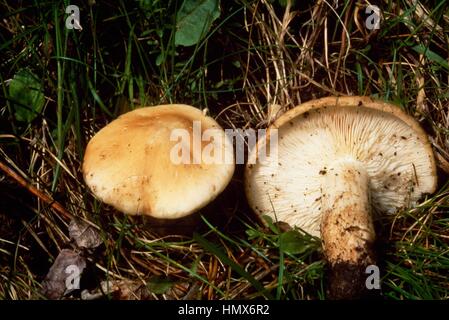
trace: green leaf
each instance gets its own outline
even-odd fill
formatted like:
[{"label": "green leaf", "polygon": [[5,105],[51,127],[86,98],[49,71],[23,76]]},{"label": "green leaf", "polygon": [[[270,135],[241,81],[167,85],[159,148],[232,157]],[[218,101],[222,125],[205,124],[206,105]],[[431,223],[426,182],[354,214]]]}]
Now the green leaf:
[{"label": "green leaf", "polygon": [[270,229],[274,234],[278,234],[280,233],[279,228],[275,225],[273,220],[272,217],[271,217],[267,215],[263,215],[262,218],[266,223]]},{"label": "green leaf", "polygon": [[435,63],[439,64],[439,65],[447,70],[449,70],[449,65],[448,61],[435,52],[431,50],[427,47],[423,45],[416,45],[411,48],[415,51],[420,54],[425,54],[426,58]]},{"label": "green leaf", "polygon": [[291,6],[294,6],[296,2],[296,0],[280,0],[278,1],[279,3],[282,7],[286,7],[289,1],[291,4]]},{"label": "green leaf", "polygon": [[159,66],[165,61],[165,57],[163,53],[161,53],[157,56],[156,61],[156,65]]},{"label": "green leaf", "polygon": [[249,240],[252,240],[258,238],[260,235],[260,233],[255,230],[251,229],[247,229],[246,232],[247,235]]},{"label": "green leaf", "polygon": [[152,278],[147,282],[147,286],[150,291],[156,294],[163,294],[169,290],[174,284],[174,281],[171,280],[167,278],[155,277],[153,278]]},{"label": "green leaf", "polygon": [[175,45],[191,46],[197,44],[209,30],[214,20],[216,20],[220,15],[219,0],[184,0],[177,14],[176,22]]},{"label": "green leaf", "polygon": [[281,234],[279,237],[279,246],[281,250],[286,253],[293,254],[300,254],[305,252],[312,247],[309,241],[302,235],[297,231],[292,230]]},{"label": "green leaf", "polygon": [[30,123],[41,112],[45,102],[45,98],[43,92],[43,88],[42,84],[36,76],[32,72],[27,69],[20,69],[15,75],[11,81],[9,87],[9,99],[13,101],[12,105],[15,112],[15,118],[19,121]]},{"label": "green leaf", "polygon": [[140,8],[145,9],[143,10],[147,10],[152,9],[152,8],[154,4],[155,3],[151,0],[140,0],[139,3]]}]

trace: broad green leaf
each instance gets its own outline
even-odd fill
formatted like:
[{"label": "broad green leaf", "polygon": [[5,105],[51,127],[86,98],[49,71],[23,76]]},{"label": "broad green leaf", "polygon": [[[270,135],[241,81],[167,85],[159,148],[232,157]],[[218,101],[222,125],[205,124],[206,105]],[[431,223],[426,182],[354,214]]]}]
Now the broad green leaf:
[{"label": "broad green leaf", "polygon": [[156,294],[163,294],[169,290],[174,284],[174,282],[168,278],[154,277],[155,278],[151,278],[147,284],[148,289],[152,292]]},{"label": "broad green leaf", "polygon": [[9,98],[12,102],[12,105],[15,112],[15,116],[18,121],[26,122],[29,123],[41,112],[45,102],[45,97],[44,97],[42,84],[36,76],[32,72],[27,69],[20,69],[15,75],[11,81],[9,87]]},{"label": "broad green leaf", "polygon": [[293,230],[281,234],[279,237],[279,246],[282,251],[287,253],[294,254],[299,254],[303,253],[313,246],[298,232]]},{"label": "broad green leaf", "polygon": [[176,21],[175,45],[191,46],[197,44],[209,30],[214,20],[215,20],[220,16],[219,0],[184,0],[177,14]]}]

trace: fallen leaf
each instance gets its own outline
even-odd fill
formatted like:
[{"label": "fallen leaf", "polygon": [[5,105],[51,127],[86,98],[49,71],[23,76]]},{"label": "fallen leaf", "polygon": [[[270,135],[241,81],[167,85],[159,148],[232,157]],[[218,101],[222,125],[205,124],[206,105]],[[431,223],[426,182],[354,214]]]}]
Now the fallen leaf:
[{"label": "fallen leaf", "polygon": [[59,299],[73,291],[79,289],[80,279],[82,273],[86,266],[86,262],[84,258],[80,256],[77,252],[67,249],[63,249],[58,255],[42,283],[42,294],[51,299]]},{"label": "fallen leaf", "polygon": [[69,230],[69,235],[71,239],[75,240],[78,247],[83,248],[95,248],[99,246],[102,242],[102,241],[98,232],[95,228],[86,223],[82,221],[77,219],[73,219],[70,223],[68,228]]}]

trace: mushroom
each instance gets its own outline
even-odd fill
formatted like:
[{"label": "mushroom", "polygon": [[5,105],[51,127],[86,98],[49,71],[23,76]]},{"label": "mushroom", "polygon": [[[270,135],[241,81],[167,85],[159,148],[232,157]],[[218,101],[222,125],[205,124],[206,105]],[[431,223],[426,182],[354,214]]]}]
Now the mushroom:
[{"label": "mushroom", "polygon": [[328,97],[305,103],[284,113],[269,127],[268,132],[277,129],[278,143],[273,147],[269,156],[261,158],[258,151],[265,150],[267,143],[274,144],[268,138],[259,140],[249,157],[245,175],[245,191],[250,205],[255,212],[298,227],[310,234],[321,238],[325,257],[330,268],[329,297],[336,299],[345,298],[356,298],[365,292],[366,266],[376,263],[373,245],[375,238],[373,219],[382,214],[392,214],[401,208],[412,206],[425,194],[434,192],[437,184],[435,163],[431,147],[425,133],[416,121],[396,106],[366,97]]},{"label": "mushroom", "polygon": [[129,215],[142,215],[160,219],[177,219],[194,213],[216,198],[224,189],[230,181],[235,168],[232,144],[223,130],[214,119],[204,115],[199,109],[186,105],[175,104],[140,108],[124,114],[103,128],[89,141],[85,154],[82,169],[85,182],[94,194],[102,201]]}]

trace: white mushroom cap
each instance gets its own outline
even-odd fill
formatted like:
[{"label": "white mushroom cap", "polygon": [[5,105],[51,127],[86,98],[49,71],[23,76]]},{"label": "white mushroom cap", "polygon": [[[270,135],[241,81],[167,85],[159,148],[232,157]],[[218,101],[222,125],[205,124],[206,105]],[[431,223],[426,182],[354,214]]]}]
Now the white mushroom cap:
[{"label": "white mushroom cap", "polygon": [[[99,199],[125,213],[132,215],[148,215],[156,218],[171,219],[179,218],[195,212],[209,203],[227,186],[234,172],[234,158],[232,144],[216,121],[204,115],[199,109],[186,105],[162,105],[137,109],[122,115],[98,132],[90,141],[87,147],[83,164],[83,173],[86,184]],[[173,154],[177,154],[178,146],[190,148],[187,162],[173,161]],[[200,128],[198,139],[207,130],[209,135],[207,141],[199,140],[194,141],[195,128]],[[183,141],[179,137],[173,140],[175,130],[189,134],[189,141]],[[211,155],[210,161],[205,161],[204,154]],[[221,153],[221,157],[212,158]]]},{"label": "white mushroom cap", "polygon": [[269,140],[260,140],[250,156],[246,170],[245,187],[248,200],[254,211],[261,215],[268,215],[278,221],[282,221],[299,227],[313,235],[320,236],[320,225],[327,194],[325,189],[326,175],[335,174],[333,166],[337,161],[355,161],[363,166],[368,174],[369,192],[372,208],[376,213],[393,213],[400,208],[415,204],[424,193],[433,193],[436,187],[436,167],[431,148],[425,133],[415,120],[393,105],[365,97],[330,97],[308,102],[286,112],[273,123],[269,130],[278,129],[277,157],[272,155],[261,161],[255,161],[258,156],[257,151]]}]

